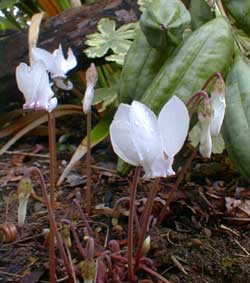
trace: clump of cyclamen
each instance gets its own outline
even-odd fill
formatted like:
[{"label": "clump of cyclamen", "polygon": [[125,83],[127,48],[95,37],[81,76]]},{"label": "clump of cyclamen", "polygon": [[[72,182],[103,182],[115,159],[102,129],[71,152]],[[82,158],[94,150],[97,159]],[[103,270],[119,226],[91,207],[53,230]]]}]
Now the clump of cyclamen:
[{"label": "clump of cyclamen", "polygon": [[145,173],[145,178],[165,177],[174,174],[172,166],[174,157],[181,149],[185,141],[189,127],[189,116],[188,111],[184,103],[178,97],[173,96],[164,106],[160,112],[158,117],[147,107],[143,104],[137,101],[133,101],[132,105],[120,104],[110,128],[110,135],[113,148],[116,154],[127,163],[136,166],[143,166]]},{"label": "clump of cyclamen", "polygon": [[64,79],[66,79],[66,74],[69,70],[74,68],[77,64],[76,59],[71,49],[68,50],[68,57],[69,58],[65,59],[63,54],[61,44],[52,54],[47,51],[40,48],[32,48],[32,61],[30,66],[24,63],[19,64],[16,69],[16,76],[17,84],[19,89],[23,94],[25,99],[25,103],[23,106],[24,109],[28,109],[43,110],[50,112],[56,108],[58,103],[53,91],[51,88],[52,83],[50,83],[49,76],[49,72],[51,77],[57,86],[67,90],[70,90],[73,86],[71,82],[64,84]]}]

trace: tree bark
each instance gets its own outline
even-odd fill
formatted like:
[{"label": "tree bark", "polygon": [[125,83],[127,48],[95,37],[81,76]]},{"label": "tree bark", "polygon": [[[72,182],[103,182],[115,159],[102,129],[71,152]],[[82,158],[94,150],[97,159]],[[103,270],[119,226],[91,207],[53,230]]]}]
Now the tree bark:
[{"label": "tree bark", "polygon": [[[138,8],[135,1],[131,0],[104,0],[94,4],[84,5],[63,12],[53,17],[49,18],[41,24],[40,34],[37,46],[52,52],[61,43],[65,51],[69,47],[71,47],[79,62],[78,68],[86,68],[91,60],[85,57],[83,52],[86,35],[90,34],[96,31],[96,27],[98,22],[101,18],[106,17],[115,20],[118,26],[127,23],[136,21],[139,15]],[[17,88],[15,80],[15,68],[20,62],[24,62],[28,63],[28,29],[18,31],[9,31],[8,34],[4,36],[0,36],[0,86],[0,104],[5,102],[1,100],[7,94],[13,94],[17,93]]]}]

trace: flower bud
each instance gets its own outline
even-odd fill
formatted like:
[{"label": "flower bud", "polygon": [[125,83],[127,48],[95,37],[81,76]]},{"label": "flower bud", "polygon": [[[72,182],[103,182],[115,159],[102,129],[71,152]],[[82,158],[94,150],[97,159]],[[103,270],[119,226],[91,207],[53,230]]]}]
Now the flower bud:
[{"label": "flower bud", "polygon": [[68,248],[70,248],[72,244],[71,240],[69,227],[67,225],[63,225],[63,228],[61,232],[62,237],[64,245]]},{"label": "flower bud", "polygon": [[18,199],[19,203],[18,210],[18,224],[22,226],[24,224],[26,216],[27,210],[27,205],[29,197],[33,190],[32,182],[30,178],[24,177],[20,180],[20,181],[18,185]]},{"label": "flower bud", "polygon": [[95,66],[94,63],[91,63],[90,67],[87,69],[86,74],[86,78],[87,84],[85,94],[83,101],[83,110],[86,115],[91,110],[91,106],[93,101],[94,95],[94,88],[97,82],[98,78],[98,74]]},{"label": "flower bud", "polygon": [[150,249],[151,245],[151,239],[149,234],[144,241],[143,243],[142,252],[143,255],[146,256]]},{"label": "flower bud", "polygon": [[212,142],[210,130],[210,125],[211,121],[212,113],[211,103],[209,99],[204,99],[200,104],[198,112],[198,117],[200,124],[201,129],[200,140],[200,144],[199,149],[200,153],[203,157],[210,158],[212,150]]},{"label": "flower bud", "polygon": [[85,283],[93,283],[95,279],[97,270],[97,265],[95,261],[93,260],[94,259],[90,260],[87,259],[79,263],[79,267],[80,271]]}]

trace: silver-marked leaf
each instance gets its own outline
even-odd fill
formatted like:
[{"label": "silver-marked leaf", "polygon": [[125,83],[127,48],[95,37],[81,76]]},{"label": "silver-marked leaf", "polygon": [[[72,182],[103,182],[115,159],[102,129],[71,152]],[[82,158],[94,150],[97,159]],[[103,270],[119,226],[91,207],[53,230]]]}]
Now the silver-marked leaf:
[{"label": "silver-marked leaf", "polygon": [[89,58],[93,58],[97,57],[98,58],[103,56],[111,49],[114,53],[119,54],[126,54],[131,44],[134,37],[136,25],[135,23],[132,23],[122,26],[116,30],[116,22],[107,18],[102,18],[98,23],[97,28],[100,33],[96,33],[88,35],[85,44],[89,46],[84,52]]},{"label": "silver-marked leaf", "polygon": [[123,65],[125,60],[126,53],[122,54],[122,53],[118,54],[113,54],[109,56],[106,56],[105,59],[107,61],[115,62],[120,65]]}]

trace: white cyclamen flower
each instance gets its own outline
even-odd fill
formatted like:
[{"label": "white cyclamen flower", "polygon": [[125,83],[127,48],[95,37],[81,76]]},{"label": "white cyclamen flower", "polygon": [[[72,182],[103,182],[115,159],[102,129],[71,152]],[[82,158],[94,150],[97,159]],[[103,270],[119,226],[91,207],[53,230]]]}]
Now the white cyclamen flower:
[{"label": "white cyclamen flower", "polygon": [[16,70],[16,76],[17,84],[19,89],[23,94],[25,98],[25,103],[23,106],[24,109],[28,109],[45,110],[49,112],[53,111],[57,104],[57,98],[53,97],[54,94],[50,86],[48,74],[44,65],[41,61],[38,61],[33,63],[31,67],[24,63],[20,63]]},{"label": "white cyclamen flower", "polygon": [[90,67],[87,69],[86,74],[86,83],[87,81],[86,89],[83,101],[82,100],[83,106],[83,110],[85,114],[86,114],[91,111],[91,106],[93,101],[94,95],[94,88],[97,82],[98,78],[98,74],[95,66],[94,63],[91,63]]},{"label": "white cyclamen flower", "polygon": [[143,104],[137,101],[133,101],[132,105],[120,104],[110,128],[110,136],[114,151],[119,157],[128,163],[135,166],[143,166],[145,173],[145,178],[164,177],[174,174],[172,167],[174,157],[179,151],[183,145],[186,138],[189,126],[189,117],[187,109],[184,103],[174,95],[165,105],[160,112],[158,119],[154,113],[147,107]]},{"label": "white cyclamen flower", "polygon": [[[36,62],[37,61],[42,61],[46,67],[46,68],[51,74],[51,78],[56,81],[57,86],[62,88],[68,90],[72,88],[73,87],[72,83],[68,82],[65,86],[63,79],[66,79],[66,75],[68,71],[72,69],[77,65],[77,61],[75,56],[71,48],[68,49],[67,55],[67,59],[65,59],[62,48],[61,44],[60,44],[58,49],[54,50],[53,54],[41,48],[35,47],[32,48],[32,61]],[[59,80],[58,84],[57,84],[57,80]]]},{"label": "white cyclamen flower", "polygon": [[207,158],[211,158],[212,148],[212,140],[211,136],[218,136],[220,132],[222,125],[225,113],[226,104],[225,99],[225,85],[223,79],[219,78],[216,82],[211,92],[211,99],[205,99],[201,104],[199,108],[198,114],[198,118],[200,123],[201,132],[200,139],[200,143],[199,150],[202,156]]}]

